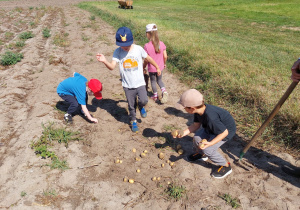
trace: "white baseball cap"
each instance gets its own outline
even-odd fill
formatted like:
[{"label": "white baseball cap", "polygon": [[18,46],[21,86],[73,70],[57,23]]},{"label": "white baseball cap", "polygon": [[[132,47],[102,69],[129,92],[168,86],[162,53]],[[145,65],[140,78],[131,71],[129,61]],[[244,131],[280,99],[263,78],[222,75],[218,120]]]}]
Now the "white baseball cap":
[{"label": "white baseball cap", "polygon": [[148,24],[146,27],[146,32],[157,31],[157,28],[156,24]]}]

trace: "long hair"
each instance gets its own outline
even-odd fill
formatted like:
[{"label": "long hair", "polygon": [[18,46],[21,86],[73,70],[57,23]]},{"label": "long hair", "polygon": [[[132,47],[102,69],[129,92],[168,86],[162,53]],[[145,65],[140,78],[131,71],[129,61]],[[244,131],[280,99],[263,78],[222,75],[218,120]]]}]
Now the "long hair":
[{"label": "long hair", "polygon": [[[150,33],[150,40],[152,43],[154,47],[156,53],[160,53],[160,41],[158,36],[158,32],[157,30],[155,31],[151,31],[147,33]],[[156,25],[153,27],[156,28]]]}]

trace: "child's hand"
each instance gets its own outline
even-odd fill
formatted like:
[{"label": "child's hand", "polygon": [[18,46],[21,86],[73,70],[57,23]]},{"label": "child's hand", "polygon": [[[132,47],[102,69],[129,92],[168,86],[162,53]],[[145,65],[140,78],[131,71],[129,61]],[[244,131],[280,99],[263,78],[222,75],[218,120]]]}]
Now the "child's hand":
[{"label": "child's hand", "polygon": [[157,69],[157,75],[160,76],[161,75],[161,71],[158,67]]},{"label": "child's hand", "polygon": [[99,54],[99,52],[96,56],[97,60],[100,62],[105,62],[106,60],[105,56],[103,54]]},{"label": "child's hand", "polygon": [[94,123],[98,123],[98,120],[95,118],[91,118],[90,121],[92,121]]},{"label": "child's hand", "polygon": [[[207,147],[212,146],[212,143],[208,141],[205,139],[203,139],[201,143],[200,145],[199,143],[199,148],[202,150],[206,149]],[[205,140],[207,141],[204,141]]]},{"label": "child's hand", "polygon": [[182,131],[175,130],[171,132],[172,137],[175,138],[182,138],[184,135],[183,131]]}]

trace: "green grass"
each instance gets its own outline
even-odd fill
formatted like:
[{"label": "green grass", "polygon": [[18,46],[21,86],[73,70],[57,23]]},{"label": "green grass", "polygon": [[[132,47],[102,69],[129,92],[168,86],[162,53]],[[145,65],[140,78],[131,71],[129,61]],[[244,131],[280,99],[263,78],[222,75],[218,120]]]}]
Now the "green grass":
[{"label": "green grass", "polygon": [[[290,68],[293,62],[299,57],[300,35],[300,5],[297,0],[281,1],[256,0],[248,1],[236,0],[232,1],[218,0],[205,0],[201,1],[187,0],[166,0],[162,1],[154,0],[142,0],[134,2],[134,10],[124,10],[118,8],[118,3],[114,1],[102,2],[80,2],[79,7],[90,11],[92,15],[98,16],[116,28],[123,26],[131,28],[134,36],[135,42],[143,46],[147,41],[145,35],[145,26],[150,23],[157,23],[160,39],[167,45],[168,59],[168,70],[177,74],[181,81],[186,83],[192,88],[196,88],[204,93],[207,103],[223,107],[230,111],[235,118],[239,132],[250,138],[264,121],[277,103],[291,82],[290,77]],[[300,91],[295,90],[270,125],[269,129],[263,134],[260,143],[270,140],[298,152],[300,148],[300,137],[299,128],[300,118],[299,105]]]}]

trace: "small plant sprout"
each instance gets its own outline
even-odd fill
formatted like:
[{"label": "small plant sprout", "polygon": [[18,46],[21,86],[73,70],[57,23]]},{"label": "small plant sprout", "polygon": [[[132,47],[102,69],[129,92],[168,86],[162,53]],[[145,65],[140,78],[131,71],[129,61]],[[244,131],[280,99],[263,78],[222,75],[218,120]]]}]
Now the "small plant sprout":
[{"label": "small plant sprout", "polygon": [[240,203],[238,199],[236,198],[232,198],[230,194],[226,194],[220,195],[219,193],[219,197],[226,201],[227,204],[231,205],[231,207],[235,209],[236,208],[240,207]]},{"label": "small plant sprout", "polygon": [[21,197],[23,197],[27,195],[28,194],[24,191],[21,192]]},{"label": "small plant sprout", "polygon": [[90,20],[95,20],[95,15],[91,15],[93,16],[90,16]]},{"label": "small plant sprout", "polygon": [[185,194],[186,191],[184,186],[178,186],[173,183],[174,184],[169,184],[166,190],[166,192],[170,198],[175,199],[176,201],[182,198],[183,194]]},{"label": "small plant sprout", "polygon": [[24,32],[19,35],[19,38],[22,40],[26,40],[34,37],[34,36],[31,31],[27,32]]},{"label": "small plant sprout", "polygon": [[45,38],[49,38],[51,36],[50,31],[50,29],[46,28],[44,28],[42,32],[43,34],[44,39]]}]

